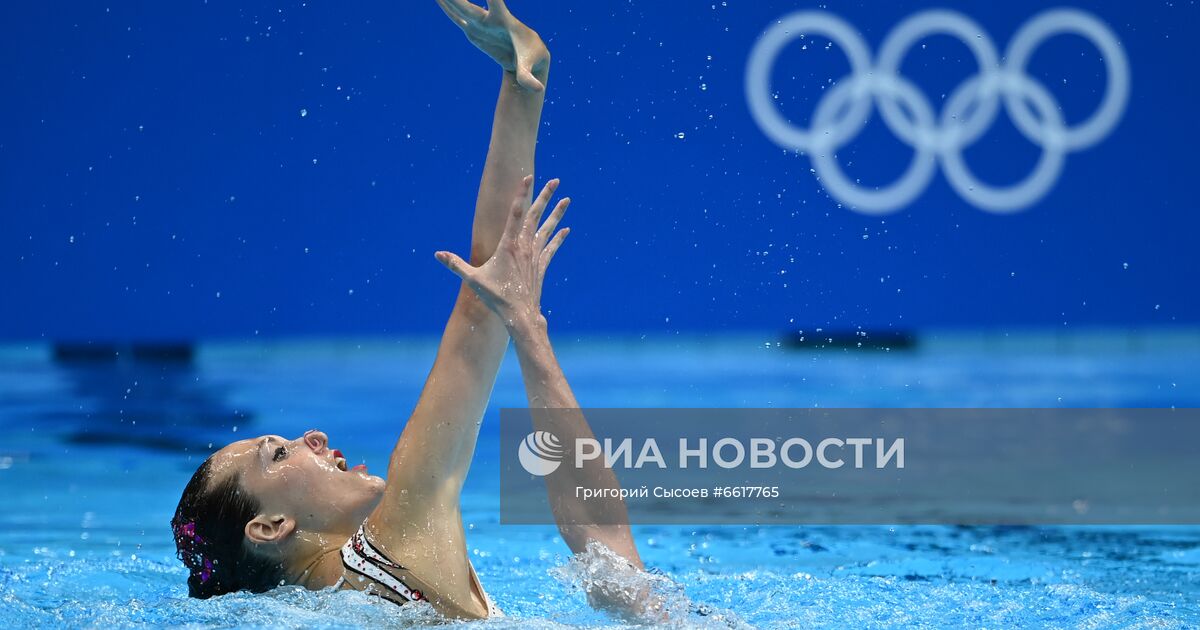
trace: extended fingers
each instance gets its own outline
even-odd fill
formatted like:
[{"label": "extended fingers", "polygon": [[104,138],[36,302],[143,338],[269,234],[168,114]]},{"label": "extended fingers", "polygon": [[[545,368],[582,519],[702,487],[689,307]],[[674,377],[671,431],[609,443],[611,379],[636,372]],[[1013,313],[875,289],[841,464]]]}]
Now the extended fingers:
[{"label": "extended fingers", "polygon": [[462,18],[458,12],[453,10],[448,4],[448,0],[437,0],[439,6],[451,21],[460,28],[466,28],[466,22],[464,18]]},{"label": "extended fingers", "polygon": [[533,202],[525,219],[524,227],[531,228],[540,222],[545,209],[559,184],[559,180],[556,178],[547,182],[538,196]]},{"label": "extended fingers", "polygon": [[571,202],[571,198],[562,198],[556,205],[554,209],[546,220],[537,231],[535,242],[537,247],[544,247],[551,234],[553,234],[564,214]]},{"label": "extended fingers", "polygon": [[478,20],[487,15],[487,11],[476,5],[466,0],[437,0],[439,4],[451,19],[463,26],[465,22]]},{"label": "extended fingers", "polygon": [[543,250],[539,260],[540,272],[544,274],[551,260],[567,236],[570,232],[570,228],[564,228],[556,233]]}]

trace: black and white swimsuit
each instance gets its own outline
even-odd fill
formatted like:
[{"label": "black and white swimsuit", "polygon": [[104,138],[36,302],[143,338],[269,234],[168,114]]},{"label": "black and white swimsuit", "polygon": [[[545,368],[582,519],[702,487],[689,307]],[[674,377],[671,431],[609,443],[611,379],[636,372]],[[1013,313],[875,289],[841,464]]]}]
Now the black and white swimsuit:
[{"label": "black and white swimsuit", "polygon": [[[335,588],[351,588],[379,596],[397,604],[423,600],[428,601],[427,590],[423,582],[415,576],[404,566],[388,557],[370,542],[361,525],[356,534],[351,537],[341,549],[341,558],[347,573],[335,584]],[[504,614],[492,601],[483,588],[473,567],[468,560],[470,578],[482,596],[488,611],[488,617],[500,617]],[[449,602],[434,602],[437,609],[448,616],[461,617],[472,617],[471,613],[448,603]]]}]

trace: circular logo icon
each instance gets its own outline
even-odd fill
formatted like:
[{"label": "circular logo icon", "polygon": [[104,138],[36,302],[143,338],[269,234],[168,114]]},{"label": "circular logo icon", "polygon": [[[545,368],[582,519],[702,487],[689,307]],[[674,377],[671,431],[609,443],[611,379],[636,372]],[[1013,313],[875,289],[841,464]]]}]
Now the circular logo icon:
[{"label": "circular logo icon", "polygon": [[[1130,68],[1121,43],[1107,25],[1093,15],[1077,9],[1059,8],[1039,13],[1020,27],[1002,56],[980,24],[957,12],[939,9],[919,12],[902,21],[887,36],[874,58],[858,29],[827,11],[800,11],[778,20],[760,36],[748,59],[745,89],[750,112],[764,134],[781,147],[807,154],[823,187],[834,198],[865,214],[886,214],[905,207],[925,190],[940,164],[949,184],[964,200],[985,211],[1004,214],[1018,211],[1040,200],[1057,181],[1067,154],[1100,143],[1117,124],[1126,107],[1130,89]],[[1070,127],[1063,119],[1059,105],[1047,88],[1025,72],[1029,59],[1045,40],[1060,34],[1076,34],[1090,41],[1102,55],[1107,74],[1107,85],[1096,110],[1084,121]],[[836,82],[818,101],[809,129],[795,126],[779,110],[769,82],[772,68],[781,51],[793,40],[817,33],[837,43],[849,60],[850,74]],[[911,81],[899,73],[908,50],[924,36],[946,34],[964,43],[973,56],[979,72],[963,81],[947,98],[939,111]],[[1010,186],[993,186],[978,179],[966,164],[962,151],[982,137],[1003,108],[1023,136],[1041,149],[1041,156],[1027,178]],[[863,187],[843,171],[835,154],[861,131],[875,107],[892,133],[914,151],[911,163],[896,181],[880,187]]]},{"label": "circular logo icon", "polygon": [[564,450],[560,441],[554,434],[547,431],[535,431],[527,435],[521,442],[518,453],[519,460],[523,468],[532,475],[539,476],[545,476],[556,470],[560,465],[564,455]]}]

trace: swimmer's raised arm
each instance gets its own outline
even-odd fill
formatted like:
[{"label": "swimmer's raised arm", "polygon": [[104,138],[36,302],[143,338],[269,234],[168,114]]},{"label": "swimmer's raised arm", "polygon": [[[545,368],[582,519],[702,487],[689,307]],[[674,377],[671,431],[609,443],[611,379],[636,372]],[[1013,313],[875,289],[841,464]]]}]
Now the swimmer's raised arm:
[{"label": "swimmer's raised arm", "polygon": [[[442,336],[436,359],[417,403],[396,446],[389,465],[388,489],[371,522],[396,530],[414,524],[419,527],[435,521],[452,529],[459,526],[457,519],[459,495],[473,456],[480,423],[509,340],[504,325],[463,285]],[[478,193],[472,230],[471,261],[480,264],[490,258],[500,237],[512,199],[521,191],[521,177],[534,171],[534,154],[549,68],[550,55],[537,33],[516,19],[500,1],[486,11],[463,0],[437,0],[448,16],[463,30],[469,40],[500,64],[504,71],[494,115],[489,148]]]},{"label": "swimmer's raised arm", "polygon": [[[535,425],[542,421],[552,425],[554,433],[567,444],[576,438],[594,437],[555,356],[548,335],[548,322],[541,312],[540,300],[546,268],[569,232],[569,228],[554,232],[571,200],[565,198],[558,203],[543,225],[538,226],[545,208],[558,185],[558,180],[551,180],[531,205],[526,206],[522,195],[514,203],[496,253],[482,267],[471,266],[454,254],[443,251],[435,253],[438,260],[463,279],[503,321],[515,344],[530,407],[545,411],[533,413]],[[546,477],[552,506],[561,535],[575,554],[583,553],[590,541],[599,542],[626,559],[632,567],[641,570],[643,565],[628,525],[627,510],[622,498],[584,501],[576,497],[575,486],[618,488],[617,481],[611,470],[593,460],[580,469],[565,466],[560,473]],[[638,602],[622,598],[624,593],[589,592],[593,602],[608,608],[634,609]],[[526,177],[523,184],[530,187],[532,178]]]},{"label": "swimmer's raised arm", "polygon": [[[522,178],[534,172],[534,152],[550,64],[550,54],[538,34],[515,18],[502,0],[492,0],[487,11],[465,0],[438,0],[439,4],[454,23],[460,27],[470,42],[486,53],[505,70],[493,122],[490,143],[477,201],[470,263],[480,265],[490,257],[500,237],[511,202],[520,189]],[[465,290],[464,295],[474,298],[472,291]]]}]

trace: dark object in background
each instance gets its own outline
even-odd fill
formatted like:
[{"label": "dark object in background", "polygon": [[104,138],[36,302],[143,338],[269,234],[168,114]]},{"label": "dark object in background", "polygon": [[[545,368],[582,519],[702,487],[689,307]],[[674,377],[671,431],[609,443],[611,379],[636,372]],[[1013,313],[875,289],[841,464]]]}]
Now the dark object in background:
[{"label": "dark object in background", "polygon": [[40,425],[54,429],[63,442],[77,445],[135,447],[151,450],[190,453],[205,455],[228,440],[238,427],[251,427],[255,416],[253,411],[233,407],[227,402],[228,390],[223,384],[202,379],[195,346],[190,342],[59,342],[53,344],[52,359],[62,375],[68,396],[56,407],[36,410],[35,417]]},{"label": "dark object in background", "polygon": [[131,359],[135,361],[156,362],[191,363],[194,357],[194,346],[189,342],[143,343],[78,342],[55,342],[53,351],[55,362],[104,362]]},{"label": "dark object in background", "polygon": [[917,347],[917,338],[915,334],[907,331],[868,331],[864,330],[842,331],[827,331],[818,329],[812,332],[794,332],[785,334],[781,342],[784,347],[791,349],[843,349],[885,351],[903,350],[910,351]]}]

